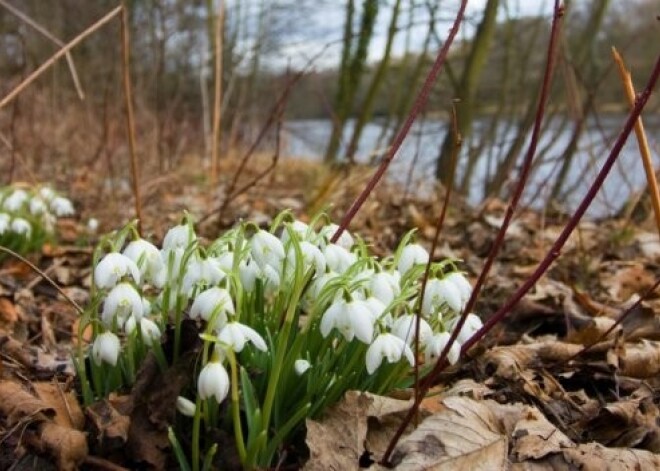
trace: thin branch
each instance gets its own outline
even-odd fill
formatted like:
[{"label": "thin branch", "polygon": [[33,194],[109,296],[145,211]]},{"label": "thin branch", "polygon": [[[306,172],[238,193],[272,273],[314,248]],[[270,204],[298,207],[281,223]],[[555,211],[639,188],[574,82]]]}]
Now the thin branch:
[{"label": "thin branch", "polygon": [[221,127],[221,123],[222,111],[221,107],[222,103],[222,80],[223,60],[222,45],[223,27],[225,12],[225,2],[220,0],[219,10],[216,18],[215,29],[215,46],[214,69],[215,79],[214,84],[215,88],[214,93],[214,103],[213,108],[214,110],[212,136],[211,176],[211,182],[214,186],[217,182]]},{"label": "thin branch", "polygon": [[[0,5],[16,16],[22,21],[31,27],[58,46],[63,47],[65,46],[64,42],[57,38],[42,26],[25,14],[6,1],[4,0],[0,0]],[[70,52],[66,52],[66,58],[67,62],[77,94],[81,100],[84,100],[85,96]]]},{"label": "thin branch", "polygon": [[[641,117],[641,115],[635,124],[635,132],[646,175],[658,233],[660,236],[660,195],[653,165],[651,153]],[[635,91],[630,72],[626,68],[623,59],[614,46],[612,52],[614,60],[617,66],[627,100],[631,109],[635,104]]]},{"label": "thin branch", "polygon": [[77,310],[80,315],[84,315],[84,311],[80,305],[79,305],[70,297],[64,291],[58,284],[43,271],[31,262],[19,254],[8,248],[4,246],[0,245],[0,251],[5,253],[19,260],[24,263],[43,278],[57,290],[64,298],[67,301]]},{"label": "thin branch", "polygon": [[123,84],[126,112],[126,122],[129,141],[129,147],[134,199],[138,233],[142,234],[142,211],[139,180],[139,168],[137,159],[134,112],[133,108],[131,82],[130,75],[130,47],[128,11],[124,2],[122,2],[121,29],[122,65]]},{"label": "thin branch", "polygon": [[420,91],[406,120],[393,141],[386,156],[382,161],[376,172],[341,220],[338,228],[331,239],[332,243],[336,242],[341,235],[346,229],[384,174],[397,153],[416,118],[426,104],[432,87],[444,65],[450,47],[460,27],[468,0],[462,0],[460,6],[448,35],[447,39],[438,53],[435,61]]},{"label": "thin branch", "polygon": [[0,110],[4,107],[18,96],[21,92],[35,81],[41,74],[69,52],[73,48],[79,44],[90,35],[112,20],[121,13],[122,7],[118,6],[77,36],[58,51],[28,76],[7,95],[0,101]]}]

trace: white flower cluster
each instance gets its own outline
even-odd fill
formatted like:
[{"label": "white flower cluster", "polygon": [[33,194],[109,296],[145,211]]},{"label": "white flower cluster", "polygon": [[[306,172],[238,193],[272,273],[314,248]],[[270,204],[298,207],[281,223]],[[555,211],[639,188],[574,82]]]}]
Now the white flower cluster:
[{"label": "white flower cluster", "polygon": [[0,189],[0,237],[16,237],[22,240],[29,240],[38,234],[50,234],[54,231],[55,220],[59,217],[72,216],[75,212],[70,200],[58,194],[47,186],[32,189],[28,188],[8,186]]},{"label": "white flower cluster", "polygon": [[[357,342],[362,345],[363,365],[367,375],[374,375],[384,363],[414,362],[413,345],[417,324],[419,328],[419,341],[428,363],[440,355],[473,289],[465,276],[456,270],[454,261],[433,263],[424,298],[418,303],[422,274],[430,256],[421,245],[410,243],[408,235],[393,256],[381,259],[368,255],[366,245],[345,230],[335,243],[329,242],[339,227],[331,223],[319,229],[296,220],[282,223],[271,232],[246,224],[229,231],[206,248],[202,247],[190,223],[181,224],[168,230],[161,249],[140,237],[125,245],[122,250],[104,254],[94,269],[94,281],[103,297],[98,314],[101,326],[91,351],[95,362],[116,365],[121,349],[120,335],[129,338],[138,329],[144,344],[148,346],[159,340],[166,324],[179,322],[184,315],[200,323],[216,343],[211,358],[203,363],[197,382],[197,392],[201,399],[214,398],[220,403],[228,395],[230,379],[225,366],[228,351],[240,354],[249,343],[252,354],[268,355],[270,348],[266,341],[281,324],[278,310],[300,281],[300,273],[304,273],[304,290],[297,309],[299,336],[314,333],[334,349],[343,343]],[[300,376],[313,374],[318,361],[318,350],[303,348],[289,364],[293,374]],[[459,359],[460,345],[482,326],[479,317],[470,313],[447,359],[453,364]],[[180,406],[189,412],[190,406],[182,397]],[[264,319],[269,314],[275,319]]]}]

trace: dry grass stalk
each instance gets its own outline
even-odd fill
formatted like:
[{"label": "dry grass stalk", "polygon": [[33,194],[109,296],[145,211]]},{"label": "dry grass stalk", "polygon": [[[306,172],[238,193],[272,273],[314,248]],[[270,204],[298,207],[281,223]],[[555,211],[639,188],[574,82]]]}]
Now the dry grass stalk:
[{"label": "dry grass stalk", "polygon": [[[660,193],[653,166],[651,154],[641,116],[636,121],[634,128],[647,179],[658,232],[660,236]],[[631,108],[635,107],[636,96],[631,75],[624,64],[623,59],[614,46],[612,50],[613,57],[618,69],[621,80],[628,103]]]},{"label": "dry grass stalk", "polygon": [[122,13],[121,17],[122,71],[126,110],[126,120],[129,144],[133,189],[135,204],[135,209],[137,220],[137,230],[142,235],[142,212],[139,181],[139,170],[136,151],[135,123],[132,97],[132,93],[130,75],[130,52],[129,29],[128,12],[123,2],[121,9]]},{"label": "dry grass stalk", "polygon": [[215,46],[214,69],[214,107],[212,138],[211,180],[213,186],[217,183],[221,125],[221,118],[222,112],[221,108],[222,100],[222,75],[223,65],[222,42],[225,7],[224,1],[220,1],[219,8],[215,24]]},{"label": "dry grass stalk", "polygon": [[[60,47],[64,47],[64,43],[31,18],[4,0],[0,0],[0,6],[2,6],[29,26]],[[83,90],[70,52],[66,52],[66,58],[67,62],[77,94],[82,101],[86,97]]]},{"label": "dry grass stalk", "polygon": [[13,100],[26,88],[62,57],[69,53],[70,50],[76,46],[93,33],[109,22],[121,13],[123,7],[119,6],[112,10],[60,49],[27,77],[0,101],[0,110]]}]

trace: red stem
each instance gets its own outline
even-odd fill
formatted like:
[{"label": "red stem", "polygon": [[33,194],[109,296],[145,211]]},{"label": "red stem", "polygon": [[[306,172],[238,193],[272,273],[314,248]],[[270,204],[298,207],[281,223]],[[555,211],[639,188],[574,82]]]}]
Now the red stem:
[{"label": "red stem", "polygon": [[378,183],[394,158],[416,118],[426,104],[432,87],[443,66],[450,47],[454,39],[457,34],[464,15],[465,9],[467,4],[467,0],[462,0],[458,12],[450,30],[447,39],[440,50],[432,67],[422,87],[404,124],[397,134],[385,158],[384,158],[376,172],[369,181],[363,190],[346,213],[330,241],[334,244],[348,226],[370,194]]},{"label": "red stem", "polygon": [[[630,112],[623,128],[619,134],[615,143],[603,166],[577,209],[561,233],[535,271],[530,277],[488,321],[461,347],[461,357],[482,338],[499,322],[509,313],[511,309],[535,284],[559,255],[562,248],[592,202],[619,155],[637,120],[647,102],[660,76],[660,54],[657,59],[648,82],[642,93],[638,95],[635,106]],[[423,395],[420,395],[414,402],[403,421],[401,431],[397,430],[397,441],[405,428],[405,424],[409,423],[417,412]],[[436,375],[440,373],[446,368],[447,364],[446,360],[441,364],[436,365]],[[384,456],[383,461],[391,454],[396,443],[394,439]],[[431,381],[425,381],[422,387],[427,389]]]}]

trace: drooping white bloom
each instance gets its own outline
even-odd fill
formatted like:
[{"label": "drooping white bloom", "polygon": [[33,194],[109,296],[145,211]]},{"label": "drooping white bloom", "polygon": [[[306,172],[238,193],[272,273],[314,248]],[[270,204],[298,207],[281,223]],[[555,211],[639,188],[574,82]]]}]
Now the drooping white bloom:
[{"label": "drooping white bloom", "polygon": [[400,274],[403,275],[414,266],[420,264],[427,264],[429,260],[429,254],[424,247],[418,244],[408,244],[401,252],[397,267]]},{"label": "drooping white bloom", "polygon": [[428,317],[442,307],[447,306],[455,312],[460,312],[462,307],[461,294],[455,284],[445,279],[431,279],[427,282],[422,305],[422,314]]},{"label": "drooping white bloom", "polygon": [[10,217],[8,214],[4,213],[0,213],[0,235],[4,234],[10,226]]},{"label": "drooping white bloom", "polygon": [[257,277],[261,276],[261,271],[256,263],[249,257],[248,257],[239,263],[239,276],[242,285],[245,290],[249,292],[253,291],[255,287]]},{"label": "drooping white bloom", "polygon": [[11,223],[11,227],[12,231],[18,234],[24,235],[28,238],[32,230],[31,224],[26,220],[22,218],[14,218]]},{"label": "drooping white bloom", "polygon": [[177,248],[186,249],[196,238],[194,231],[186,224],[180,224],[169,229],[164,238],[163,243],[163,250],[166,251],[172,250]]},{"label": "drooping white bloom", "polygon": [[274,294],[279,288],[281,284],[281,278],[278,271],[274,268],[269,265],[265,265],[262,269],[263,280],[265,288],[266,294],[270,296]]},{"label": "drooping white bloom", "polygon": [[386,305],[390,304],[400,293],[399,279],[393,273],[384,271],[373,274],[369,282],[369,289],[374,296]]},{"label": "drooping white bloom", "polygon": [[294,369],[296,373],[298,376],[302,376],[310,367],[311,369],[311,365],[308,360],[302,359],[297,359],[294,363]]},{"label": "drooping white bloom", "polygon": [[12,192],[3,202],[3,208],[8,211],[14,212],[19,210],[22,206],[29,198],[28,194],[24,190],[18,189]]},{"label": "drooping white bloom", "polygon": [[161,250],[161,258],[164,264],[164,268],[157,277],[160,280],[164,283],[169,279],[170,281],[179,280],[181,273],[182,264],[186,249],[179,247],[166,249]]},{"label": "drooping white bloom", "polygon": [[[307,240],[307,241],[315,239],[315,234],[313,230],[309,226],[309,225],[299,220],[293,220],[295,221],[285,224],[298,236],[298,240],[303,241]],[[282,243],[285,244],[289,241],[289,231],[285,228],[282,232],[281,237]]]},{"label": "drooping white bloom", "polygon": [[[450,334],[446,332],[442,332],[434,335],[430,338],[426,344],[425,353],[425,358],[427,363],[435,360],[439,357],[446,346],[450,337]],[[455,341],[452,345],[447,355],[447,359],[450,364],[455,364],[459,361],[461,345]]]},{"label": "drooping white bloom", "polygon": [[465,276],[461,273],[457,272],[453,272],[444,277],[444,279],[452,283],[456,286],[460,293],[461,299],[461,312],[469,299],[472,293],[472,286]]},{"label": "drooping white bloom", "polygon": [[96,286],[101,289],[114,287],[124,276],[131,276],[136,283],[140,284],[140,272],[138,268],[132,260],[118,252],[112,252],[105,255],[99,262],[95,268],[94,273],[94,278]]},{"label": "drooping white bloom", "polygon": [[[302,254],[303,270],[304,272],[313,267],[316,273],[325,273],[326,263],[325,259],[319,248],[312,244],[306,241],[302,241],[300,244],[300,249]],[[287,273],[291,275],[295,272],[296,264],[296,250],[290,245],[287,255],[287,260],[286,269]]]},{"label": "drooping white bloom", "polygon": [[235,352],[241,352],[247,342],[252,342],[256,348],[262,351],[267,351],[267,346],[262,336],[255,330],[248,326],[237,322],[230,322],[220,329],[217,336],[220,341],[224,344],[231,347]]},{"label": "drooping white bloom", "polygon": [[45,202],[40,197],[36,196],[30,200],[29,206],[30,208],[30,213],[33,215],[38,215],[42,214],[47,210],[47,206]]},{"label": "drooping white bloom", "polygon": [[52,200],[56,197],[56,193],[49,187],[42,187],[39,191],[38,195],[46,201],[46,202],[50,202]]},{"label": "drooping white bloom", "polygon": [[371,314],[374,322],[380,318],[383,314],[386,308],[385,304],[374,296],[370,296],[364,300],[364,302]]},{"label": "drooping white bloom", "polygon": [[[408,345],[412,345],[415,337],[417,318],[415,315],[403,315],[395,320],[391,330],[392,334],[405,341]],[[420,317],[419,336],[420,344],[425,345],[433,335],[432,329],[426,320]]]},{"label": "drooping white bloom", "polygon": [[[149,318],[143,317],[140,321],[140,329],[142,342],[147,346],[151,346],[155,340],[157,343],[161,337],[161,332],[157,324]],[[127,334],[131,334],[136,328],[136,322],[135,317],[131,316],[126,322],[124,329]]]},{"label": "drooping white bloom", "polygon": [[373,339],[374,329],[374,322],[372,313],[366,303],[362,300],[353,300],[348,302],[341,298],[331,304],[329,308],[324,312],[320,325],[320,331],[323,337],[327,337],[332,329],[336,328],[347,341],[352,341],[355,336],[364,343],[370,344]]},{"label": "drooping white bloom", "polygon": [[269,266],[277,271],[281,270],[282,262],[285,257],[285,253],[282,241],[272,234],[264,230],[260,230],[254,234],[250,240],[250,248],[252,257],[263,270],[267,266]]},{"label": "drooping white bloom", "polygon": [[[465,322],[462,327],[458,335],[456,340],[461,344],[463,344],[469,340],[475,333],[483,327],[483,324],[481,320],[477,315],[471,313],[466,316]],[[449,331],[453,331],[458,323],[459,317],[456,317],[449,322],[447,326]]]},{"label": "drooping white bloom", "polygon": [[162,258],[159,250],[156,246],[144,239],[138,239],[129,243],[122,254],[132,260],[138,267],[142,276],[153,284],[158,280],[159,273],[165,268],[165,264]]},{"label": "drooping white bloom", "polygon": [[235,313],[233,301],[228,291],[218,287],[212,287],[197,295],[189,312],[189,317],[193,319],[201,318],[206,321],[210,320],[213,313],[217,310],[217,314],[214,328],[218,329],[225,325],[228,319],[227,315]]},{"label": "drooping white bloom", "polygon": [[69,199],[62,197],[58,196],[53,199],[50,203],[50,207],[53,212],[59,217],[70,216],[76,214],[72,203]]},{"label": "drooping white bloom", "polygon": [[215,257],[219,267],[227,273],[231,272],[233,268],[234,256],[234,252],[229,251],[221,254]]},{"label": "drooping white bloom", "polygon": [[178,396],[176,402],[176,407],[179,412],[183,415],[189,417],[194,417],[196,410],[196,404],[188,399],[182,396]]},{"label": "drooping white bloom", "polygon": [[327,267],[332,271],[342,274],[355,263],[357,259],[356,255],[350,252],[344,248],[336,244],[329,244],[323,249],[323,254],[325,258]]},{"label": "drooping white bloom", "polygon": [[120,340],[113,332],[104,332],[97,336],[92,347],[92,356],[96,364],[99,365],[103,362],[107,363],[113,366],[116,366],[120,350]]},{"label": "drooping white bloom", "polygon": [[225,273],[220,267],[215,258],[207,258],[205,259],[194,259],[189,262],[187,266],[182,285],[183,292],[191,295],[195,286],[197,286],[202,289],[206,287],[217,285],[220,281],[226,277]]},{"label": "drooping white bloom", "polygon": [[[351,249],[355,242],[353,237],[348,230],[344,230],[339,237],[335,243],[341,247],[347,250]],[[340,227],[336,224],[333,223],[326,226],[321,229],[320,234],[329,241],[330,241]]]},{"label": "drooping white bloom", "polygon": [[204,400],[213,396],[219,404],[225,399],[229,391],[230,381],[228,373],[219,361],[209,361],[203,368],[200,373],[198,380],[197,387],[200,398]]},{"label": "drooping white bloom", "polygon": [[398,362],[404,355],[412,367],[414,363],[414,357],[411,349],[403,340],[396,336],[389,333],[385,333],[377,336],[375,340],[370,345],[366,353],[366,366],[368,374],[373,374],[381,364],[384,357],[390,363]]},{"label": "drooping white bloom", "polygon": [[99,226],[99,222],[95,217],[94,219],[93,217],[88,219],[87,225],[87,229],[89,233],[94,234],[97,232]]},{"label": "drooping white bloom", "polygon": [[103,323],[108,327],[112,326],[115,317],[119,326],[123,326],[127,319],[132,316],[138,321],[142,319],[144,311],[144,306],[142,298],[135,288],[129,283],[124,282],[118,284],[111,289],[104,301],[101,318]]}]

